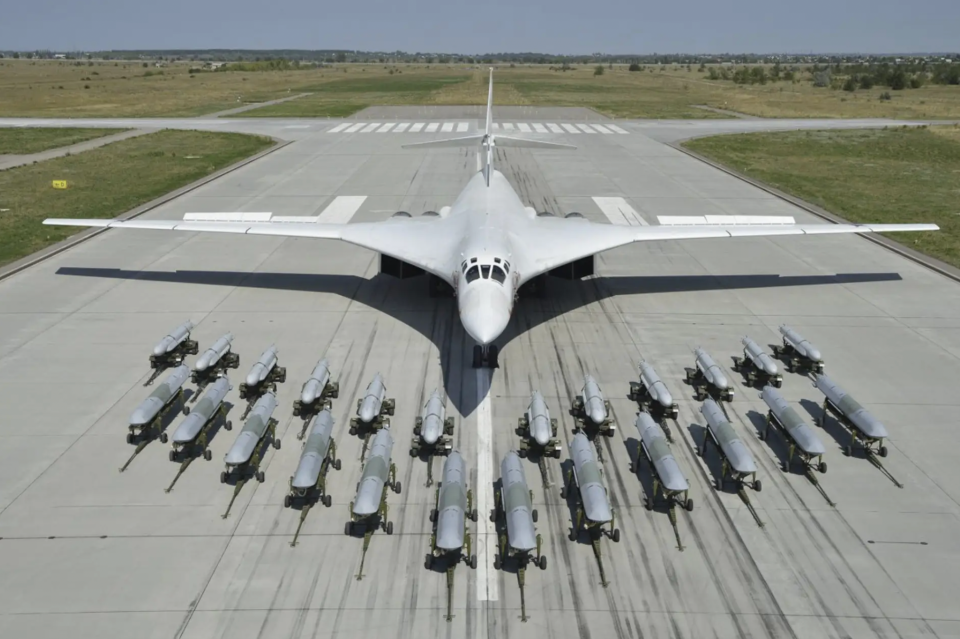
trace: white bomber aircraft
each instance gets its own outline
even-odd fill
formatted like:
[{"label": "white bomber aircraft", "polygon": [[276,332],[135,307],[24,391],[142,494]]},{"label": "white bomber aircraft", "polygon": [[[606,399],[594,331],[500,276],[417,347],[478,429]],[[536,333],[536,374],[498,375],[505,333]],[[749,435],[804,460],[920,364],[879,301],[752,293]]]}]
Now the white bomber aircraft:
[{"label": "white bomber aircraft", "polygon": [[934,224],[793,224],[793,218],[751,218],[719,215],[720,220],[682,218],[668,225],[638,227],[591,223],[575,212],[562,219],[525,206],[502,173],[492,168],[494,146],[574,150],[568,145],[492,134],[493,79],[491,70],[484,134],[408,145],[404,148],[436,148],[480,145],[486,161],[449,208],[445,207],[441,213],[413,218],[404,212],[377,223],[324,224],[291,216],[271,221],[250,221],[255,215],[236,213],[186,215],[183,220],[46,219],[43,224],[54,225],[143,229],[298,237],[339,240],[381,253],[381,272],[404,278],[426,272],[431,274],[431,294],[444,282],[454,289],[464,330],[477,342],[473,354],[473,367],[497,367],[498,347],[493,343],[507,327],[520,287],[549,273],[570,279],[593,274],[593,255],[634,242],[712,238],[938,230]]}]

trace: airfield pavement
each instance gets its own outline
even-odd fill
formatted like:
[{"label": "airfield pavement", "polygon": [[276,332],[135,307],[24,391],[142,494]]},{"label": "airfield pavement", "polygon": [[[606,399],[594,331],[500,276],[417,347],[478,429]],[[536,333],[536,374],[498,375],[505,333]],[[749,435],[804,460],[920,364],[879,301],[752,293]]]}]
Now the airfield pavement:
[{"label": "airfield pavement", "polygon": [[[834,236],[710,240],[637,244],[598,257],[599,277],[580,282],[551,281],[547,298],[520,301],[501,344],[499,371],[470,369],[471,341],[461,328],[454,299],[429,299],[423,278],[400,281],[377,275],[377,255],[345,244],[301,239],[109,230],[0,282],[0,636],[36,638],[473,637],[800,637],[960,637],[960,465],[956,464],[960,369],[960,299],[958,283],[857,236]],[[444,135],[329,134],[339,120],[137,120],[136,127],[181,127],[265,133],[294,143],[148,212],[145,217],[174,220],[188,211],[268,211],[289,215],[317,215],[337,196],[367,196],[352,220],[369,221],[448,206],[477,167],[474,150],[402,150],[399,143]],[[802,223],[822,220],[666,145],[685,136],[744,130],[876,126],[876,121],[708,121],[696,122],[615,122],[630,134],[552,135],[578,146],[577,151],[498,150],[496,162],[529,206],[562,214],[577,210],[596,222],[656,223],[656,215],[793,215]],[[828,474],[818,476],[835,509],[802,474],[779,469],[786,450],[779,435],[757,439],[765,405],[730,367],[745,333],[764,345],[777,343],[780,323],[788,323],[823,350],[827,372],[884,422],[892,434],[885,466],[906,487],[899,489],[860,454],[843,456],[847,438],[833,422],[816,431],[827,447]],[[169,495],[163,492],[178,468],[156,440],[122,474],[117,471],[133,450],[124,441],[129,415],[147,394],[148,356],[154,343],[189,317],[202,350],[230,330],[241,367],[231,373],[234,432],[219,431],[212,440],[213,462],[195,461]],[[444,390],[480,509],[477,570],[456,568],[453,622],[445,621],[445,576],[424,569],[435,486],[425,487],[426,465],[407,454],[414,420],[434,387]],[[501,457],[519,442],[514,430],[533,389],[540,389],[559,424],[564,456],[547,462],[550,487],[545,489],[535,464],[526,462],[549,566],[526,574],[528,623],[521,623],[517,575],[493,570],[494,541],[487,518]],[[567,412],[586,372],[598,378],[617,419],[616,437],[602,440],[606,484],[619,517],[622,542],[601,541],[609,586],[604,590],[590,544],[568,541],[572,513],[558,492],[574,419]],[[343,535],[359,473],[360,440],[346,432],[359,395],[378,370],[396,402],[394,459],[404,490],[388,497],[395,533],[373,535],[361,582],[356,579],[363,540]],[[636,405],[625,397],[641,356],[655,366],[681,405],[672,449],[691,484],[694,512],[678,511],[681,553],[664,510],[644,510],[652,482],[645,464],[639,477],[628,470],[637,446]],[[328,475],[333,507],[311,510],[296,548],[289,545],[300,515],[281,504],[301,450],[291,405],[317,359],[328,356],[341,388],[333,409],[342,470]],[[706,347],[736,383],[729,416],[759,465],[763,492],[747,491],[765,527],[761,529],[731,488],[717,492],[718,458],[695,456],[704,425],[683,375],[696,345]],[[238,383],[265,347],[277,344],[288,380],[278,389],[281,449],[267,452],[264,484],[246,483],[228,519],[221,518],[233,490],[217,479],[239,427]],[[803,417],[819,416],[821,396],[801,374],[786,373],[782,392]],[[70,125],[130,127],[130,121],[95,120]],[[0,124],[57,125],[57,121],[0,120]],[[422,108],[392,119],[423,122]]]}]

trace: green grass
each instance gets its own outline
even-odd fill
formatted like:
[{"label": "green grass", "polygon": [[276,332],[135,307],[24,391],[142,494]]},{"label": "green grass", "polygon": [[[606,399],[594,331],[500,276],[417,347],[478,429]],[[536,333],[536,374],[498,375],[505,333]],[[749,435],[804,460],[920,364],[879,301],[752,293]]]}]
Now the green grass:
[{"label": "green grass", "polygon": [[823,208],[853,222],[904,223],[929,222],[939,224],[941,231],[928,233],[890,234],[891,239],[960,268],[960,131],[957,127],[917,128],[900,127],[880,130],[815,131],[726,135],[688,141],[685,146],[742,173]]},{"label": "green grass", "polygon": [[0,128],[0,155],[22,155],[36,153],[122,132],[122,129],[47,128]]},{"label": "green grass", "polygon": [[[76,155],[54,159],[0,172],[0,211],[0,230],[0,266],[18,259],[78,232],[79,228],[42,226],[42,220],[49,217],[111,218],[249,156],[274,144],[269,138],[239,134],[165,130],[152,134],[124,140]],[[52,189],[52,180],[67,180],[67,190]]]}]

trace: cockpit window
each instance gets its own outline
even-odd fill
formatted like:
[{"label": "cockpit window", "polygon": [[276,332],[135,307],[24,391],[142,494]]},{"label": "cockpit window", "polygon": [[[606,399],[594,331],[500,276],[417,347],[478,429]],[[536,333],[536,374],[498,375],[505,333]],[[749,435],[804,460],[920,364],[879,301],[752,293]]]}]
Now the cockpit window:
[{"label": "cockpit window", "polygon": [[470,259],[471,264],[472,264],[477,262],[477,258],[475,257]]},{"label": "cockpit window", "polygon": [[473,282],[478,279],[480,275],[478,267],[474,264],[466,273],[465,278],[467,283]]},{"label": "cockpit window", "polygon": [[483,279],[489,279],[490,275],[491,266],[489,265],[481,265],[480,269],[481,268]]},{"label": "cockpit window", "polygon": [[463,272],[465,273],[468,265],[466,261],[464,261],[461,267]]},{"label": "cockpit window", "polygon": [[505,261],[503,263],[505,271],[509,274],[510,270],[510,266],[509,262]]},{"label": "cockpit window", "polygon": [[501,263],[501,259],[499,257],[495,257],[494,260],[494,261],[496,264],[500,264]]},{"label": "cockpit window", "polygon": [[493,279],[502,284],[505,282],[506,276],[504,272],[500,267],[495,265],[492,270],[492,279]]}]

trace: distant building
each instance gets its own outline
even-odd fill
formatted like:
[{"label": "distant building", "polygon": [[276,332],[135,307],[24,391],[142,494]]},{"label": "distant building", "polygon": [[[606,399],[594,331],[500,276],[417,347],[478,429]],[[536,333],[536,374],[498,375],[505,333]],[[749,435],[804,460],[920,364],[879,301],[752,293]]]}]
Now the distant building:
[{"label": "distant building", "polygon": [[66,59],[66,55],[64,54],[54,54],[54,59]]}]

